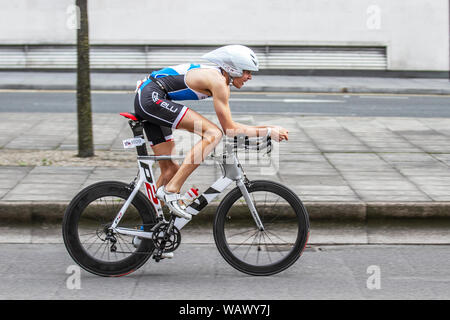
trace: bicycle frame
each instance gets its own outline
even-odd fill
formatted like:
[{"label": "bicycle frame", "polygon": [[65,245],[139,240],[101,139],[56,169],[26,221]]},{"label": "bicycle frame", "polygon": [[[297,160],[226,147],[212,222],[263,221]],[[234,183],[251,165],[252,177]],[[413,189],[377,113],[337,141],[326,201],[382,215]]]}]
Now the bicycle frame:
[{"label": "bicycle frame", "polygon": [[[164,217],[160,201],[156,196],[156,184],[153,173],[152,167],[155,161],[174,159],[178,157],[164,156],[138,156],[138,161],[139,169],[138,180],[131,194],[119,211],[111,227],[116,233],[151,239],[153,233],[127,228],[117,227],[121,219],[135,196],[144,184],[146,195],[154,207],[158,217],[164,220]],[[192,203],[186,208],[186,212],[190,213],[191,215],[195,216],[210,203],[232,183],[235,182],[242,192],[256,224],[260,230],[264,230],[263,226],[245,185],[245,177],[236,156],[232,155],[232,163],[227,163],[225,159],[221,166],[224,175],[216,181]],[[190,221],[182,218],[177,217],[174,225],[180,230]]]},{"label": "bicycle frame", "polygon": [[[161,204],[156,195],[157,188],[152,168],[154,163],[161,160],[175,160],[181,158],[174,156],[150,156],[147,152],[141,124],[131,114],[125,113],[123,115],[131,119],[129,123],[134,135],[133,139],[124,140],[124,148],[136,147],[139,171],[137,181],[134,185],[132,192],[116,216],[110,228],[115,232],[126,235],[136,236],[142,238],[152,239],[153,232],[142,231],[134,229],[118,227],[119,223],[132,201],[143,185],[145,186],[146,194],[148,198],[154,207],[158,218],[165,222]],[[220,164],[222,171],[222,177],[215,182],[191,204],[187,207],[185,211],[195,216],[210,203],[232,183],[235,182],[241,191],[248,206],[256,225],[260,231],[265,230],[252,200],[245,185],[246,178],[236,154],[232,152],[233,146],[228,144],[227,151],[221,158]],[[174,224],[180,231],[190,220],[177,217]],[[264,145],[258,142],[255,149],[268,148],[270,153],[271,147],[270,136]],[[234,140],[235,148],[238,142],[248,147],[250,146],[248,137],[242,140],[235,136]]]}]

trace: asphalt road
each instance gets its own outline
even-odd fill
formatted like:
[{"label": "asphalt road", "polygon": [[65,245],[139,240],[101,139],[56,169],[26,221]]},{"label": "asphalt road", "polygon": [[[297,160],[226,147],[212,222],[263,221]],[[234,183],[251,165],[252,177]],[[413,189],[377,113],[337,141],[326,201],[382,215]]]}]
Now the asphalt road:
[{"label": "asphalt road", "polygon": [[226,263],[212,244],[183,244],[175,253],[175,258],[157,263],[149,260],[141,269],[127,276],[119,278],[102,278],[83,271],[79,272],[62,244],[0,244],[0,299],[148,299],[152,300],[165,299],[171,300],[177,299],[264,300],[321,299],[450,299],[450,249],[448,245],[353,245],[308,247],[301,258],[289,269],[279,274],[268,277],[254,277],[243,274],[235,270]]},{"label": "asphalt road", "polygon": [[[371,94],[327,94],[259,93],[243,94],[233,93],[230,100],[230,107],[234,114],[242,113],[283,114],[337,116],[353,116],[370,117],[374,116],[387,117],[450,117],[450,96],[389,95]],[[0,112],[76,112],[76,96],[74,91],[27,91],[1,90],[0,95]],[[93,106],[93,112],[104,113],[115,113],[133,111],[134,94],[127,92],[93,92],[92,96]],[[180,102],[203,114],[209,114],[214,113],[211,98],[203,101],[190,101]]]}]

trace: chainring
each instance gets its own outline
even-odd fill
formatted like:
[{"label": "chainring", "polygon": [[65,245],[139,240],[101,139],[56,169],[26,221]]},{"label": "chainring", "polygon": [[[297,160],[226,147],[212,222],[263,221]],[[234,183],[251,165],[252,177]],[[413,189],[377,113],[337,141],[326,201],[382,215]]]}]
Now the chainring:
[{"label": "chainring", "polygon": [[156,249],[160,250],[164,252],[172,252],[176,250],[180,244],[181,240],[181,234],[178,228],[173,225],[171,232],[164,236],[169,225],[168,223],[163,223],[156,228],[153,232],[152,239],[154,243]]}]

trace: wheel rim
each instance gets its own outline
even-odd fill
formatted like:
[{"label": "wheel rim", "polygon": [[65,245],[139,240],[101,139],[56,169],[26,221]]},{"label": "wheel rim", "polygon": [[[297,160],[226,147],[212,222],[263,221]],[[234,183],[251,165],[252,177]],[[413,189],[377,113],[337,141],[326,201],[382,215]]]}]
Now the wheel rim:
[{"label": "wheel rim", "polygon": [[300,224],[297,214],[289,202],[280,195],[272,192],[264,191],[253,191],[250,194],[260,218],[264,226],[264,230],[258,230],[249,210],[244,198],[240,197],[229,210],[225,218],[224,231],[224,238],[229,251],[235,258],[248,265],[262,268],[272,266],[287,258],[291,254],[293,250],[297,250],[298,240],[300,232]]}]

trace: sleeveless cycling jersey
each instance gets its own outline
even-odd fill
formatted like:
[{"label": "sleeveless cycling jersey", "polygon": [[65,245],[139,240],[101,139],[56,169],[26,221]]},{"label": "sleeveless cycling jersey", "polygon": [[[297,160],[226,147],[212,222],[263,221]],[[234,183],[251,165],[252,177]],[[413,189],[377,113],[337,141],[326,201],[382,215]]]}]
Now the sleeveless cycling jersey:
[{"label": "sleeveless cycling jersey", "polygon": [[[162,82],[167,91],[168,99],[173,100],[199,100],[204,99],[209,97],[208,95],[198,92],[192,89],[187,85],[185,81],[185,77],[188,71],[193,69],[200,68],[210,68],[217,69],[220,73],[220,68],[216,67],[197,64],[181,64],[179,65],[167,67],[157,71],[153,71],[150,75],[155,78]],[[141,85],[140,89],[142,90],[147,84],[151,83],[151,78]]]},{"label": "sleeveless cycling jersey", "polygon": [[189,70],[200,68],[213,68],[220,72],[221,68],[196,64],[182,64],[165,68],[152,72],[150,76],[159,83],[154,83],[150,78],[138,84],[136,92],[134,105],[136,115],[142,119],[147,120],[144,124],[144,129],[149,141],[152,146],[165,142],[173,140],[172,129],[176,129],[190,108],[172,100],[198,100],[207,98],[209,96],[189,88],[185,81],[185,77]]}]

